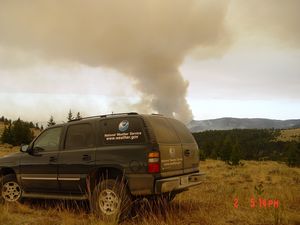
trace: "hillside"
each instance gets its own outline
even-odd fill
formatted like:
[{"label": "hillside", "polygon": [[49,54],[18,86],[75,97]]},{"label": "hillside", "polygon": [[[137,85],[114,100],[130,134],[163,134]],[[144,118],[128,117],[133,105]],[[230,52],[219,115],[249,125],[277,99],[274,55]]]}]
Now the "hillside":
[{"label": "hillside", "polygon": [[300,143],[300,128],[295,128],[297,129],[289,129],[281,130],[280,137],[279,135],[278,140],[283,141],[299,141]]},{"label": "hillside", "polygon": [[273,128],[277,129],[300,128],[300,119],[290,120],[277,120],[267,119],[255,118],[251,119],[247,118],[235,118],[225,117],[227,118],[223,118],[208,120],[194,120],[192,121],[187,125],[191,132],[197,132],[209,130],[220,130],[243,129],[269,129]]}]

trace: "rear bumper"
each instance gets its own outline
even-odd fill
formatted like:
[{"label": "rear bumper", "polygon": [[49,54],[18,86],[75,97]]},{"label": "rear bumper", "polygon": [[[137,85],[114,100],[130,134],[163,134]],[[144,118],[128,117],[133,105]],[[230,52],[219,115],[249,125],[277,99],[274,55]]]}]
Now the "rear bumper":
[{"label": "rear bumper", "polygon": [[183,189],[187,189],[194,186],[199,185],[203,179],[205,173],[199,172],[197,173],[196,173],[180,176],[168,178],[157,180],[155,182],[155,194],[159,194],[167,192],[183,190]]}]

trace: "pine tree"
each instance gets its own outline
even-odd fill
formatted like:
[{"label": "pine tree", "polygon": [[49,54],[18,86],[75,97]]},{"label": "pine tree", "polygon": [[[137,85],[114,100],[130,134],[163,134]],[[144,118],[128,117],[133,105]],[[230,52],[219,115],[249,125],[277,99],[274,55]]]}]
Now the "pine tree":
[{"label": "pine tree", "polygon": [[17,146],[15,145],[25,144],[29,144],[32,140],[34,136],[33,137],[33,133],[30,129],[30,124],[27,122],[22,121],[20,118],[19,119],[15,121],[7,127],[5,127],[2,137],[2,142],[5,143],[11,144]]},{"label": "pine tree", "polygon": [[38,123],[36,123],[35,126],[36,129],[40,129]]},{"label": "pine tree", "polygon": [[7,126],[9,127],[5,126],[1,139],[2,143],[9,143],[9,145],[12,141],[11,126],[12,125]]},{"label": "pine tree", "polygon": [[297,166],[299,166],[300,164],[300,151],[299,146],[300,148],[299,143],[297,147],[297,143],[293,141],[294,142],[290,142],[288,146],[288,157],[287,162],[288,166],[292,167]]},{"label": "pine tree", "polygon": [[76,119],[81,119],[82,118],[79,111],[78,113],[77,111]]},{"label": "pine tree", "polygon": [[56,124],[52,115],[51,116],[48,122],[47,123],[48,128],[49,127],[55,125]]},{"label": "pine tree", "polygon": [[229,135],[227,135],[225,139],[221,148],[222,152],[221,150],[221,159],[227,163],[229,162],[231,156],[232,148],[232,143],[231,139]]},{"label": "pine tree", "polygon": [[234,165],[235,166],[240,164],[241,154],[241,149],[239,144],[236,140],[236,142],[233,146],[231,154],[229,163],[230,165]]},{"label": "pine tree", "polygon": [[71,109],[70,108],[67,118],[68,122],[74,119]]},{"label": "pine tree", "polygon": [[44,128],[42,124],[40,129],[43,130],[44,130]]},{"label": "pine tree", "polygon": [[33,138],[33,133],[30,128],[31,128],[31,124],[23,121],[19,118],[17,119],[19,120],[14,121],[11,129],[12,141],[10,144],[14,145],[29,144]]}]

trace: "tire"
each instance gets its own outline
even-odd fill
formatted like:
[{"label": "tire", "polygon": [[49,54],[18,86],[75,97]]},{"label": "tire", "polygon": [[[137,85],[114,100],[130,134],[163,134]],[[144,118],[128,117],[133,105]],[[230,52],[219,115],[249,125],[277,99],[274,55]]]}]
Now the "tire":
[{"label": "tire", "polygon": [[9,203],[16,202],[20,202],[22,198],[22,189],[17,180],[15,175],[13,174],[9,174],[0,178],[0,203],[11,202]]},{"label": "tire", "polygon": [[125,219],[130,213],[132,205],[131,196],[125,184],[116,179],[105,179],[101,181],[97,184],[94,190],[91,201],[92,209],[95,214],[103,221],[109,223],[116,223]]}]

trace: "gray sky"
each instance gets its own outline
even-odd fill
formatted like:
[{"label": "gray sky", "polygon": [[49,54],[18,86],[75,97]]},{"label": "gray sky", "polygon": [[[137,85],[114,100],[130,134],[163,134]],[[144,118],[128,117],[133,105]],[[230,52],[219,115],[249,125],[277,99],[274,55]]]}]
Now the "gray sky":
[{"label": "gray sky", "polygon": [[84,2],[66,0],[55,4],[51,0],[37,1],[32,0],[25,4],[12,0],[0,0],[0,114],[13,119],[18,117],[44,123],[52,114],[57,122],[65,121],[68,110],[79,111],[86,116],[105,113],[131,111],[147,112],[158,112],[174,116],[184,121],[195,119],[205,119],[221,117],[261,117],[279,119],[300,118],[300,29],[297,23],[300,19],[299,12],[300,2],[296,0],[233,1],[203,0],[193,1],[167,0],[163,2],[152,0],[137,1],[133,0],[120,1],[90,1]]}]

